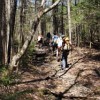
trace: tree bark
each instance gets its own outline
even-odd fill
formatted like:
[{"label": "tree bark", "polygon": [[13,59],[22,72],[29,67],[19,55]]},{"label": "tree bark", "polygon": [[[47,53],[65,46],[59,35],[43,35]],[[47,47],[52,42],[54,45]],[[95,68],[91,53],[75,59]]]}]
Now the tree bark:
[{"label": "tree bark", "polygon": [[2,32],[2,20],[3,14],[2,16],[3,8],[3,0],[1,0],[0,3],[0,49],[1,47],[0,52],[0,62],[2,65],[4,61],[2,60],[4,60],[3,56],[3,52],[2,39],[3,41]]},{"label": "tree bark", "polygon": [[15,23],[16,10],[17,4],[17,0],[12,0],[11,3],[12,4],[11,7],[10,17],[9,21],[9,25],[10,29],[9,32],[9,36],[8,49],[8,65],[10,62],[11,58],[13,55],[12,51],[13,53],[13,46],[12,48],[13,40],[13,36]]},{"label": "tree bark", "polygon": [[70,8],[70,0],[67,0],[67,4],[68,8],[67,7],[68,11],[68,20],[69,30],[69,34],[70,42],[72,43],[71,37],[72,39],[71,32],[71,21]]},{"label": "tree bark", "polygon": [[64,34],[64,30],[63,19],[63,3],[62,1],[61,10],[61,33]]},{"label": "tree bark", "polygon": [[[58,18],[57,17],[58,7],[55,7],[52,12],[53,18],[53,33],[56,34],[58,33]],[[56,2],[54,1],[56,0],[52,0],[52,3]]]}]

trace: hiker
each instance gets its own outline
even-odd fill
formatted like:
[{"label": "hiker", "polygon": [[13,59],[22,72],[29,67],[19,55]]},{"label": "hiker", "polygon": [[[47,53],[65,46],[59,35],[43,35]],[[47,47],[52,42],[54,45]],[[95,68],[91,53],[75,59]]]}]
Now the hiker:
[{"label": "hiker", "polygon": [[56,53],[57,61],[61,60],[60,59],[61,50],[62,46],[62,41],[63,43],[62,37],[58,37],[57,42],[57,52]]},{"label": "hiker", "polygon": [[72,51],[72,46],[70,42],[69,43],[69,38],[67,37],[65,38],[63,38],[62,49],[62,54],[61,65],[62,69],[69,67],[68,66],[68,61],[67,63],[69,52],[71,49]]},{"label": "hiker", "polygon": [[50,40],[52,37],[50,33],[51,32],[48,32],[46,37],[48,37],[46,38]]},{"label": "hiker", "polygon": [[41,48],[43,44],[43,37],[41,33],[38,37],[38,42],[39,48]]},{"label": "hiker", "polygon": [[46,42],[48,46],[50,46],[50,42],[52,38],[52,36],[49,31],[46,36]]},{"label": "hiker", "polygon": [[57,43],[58,35],[56,34],[54,34],[52,38],[52,45],[53,55],[54,53],[57,49]]}]

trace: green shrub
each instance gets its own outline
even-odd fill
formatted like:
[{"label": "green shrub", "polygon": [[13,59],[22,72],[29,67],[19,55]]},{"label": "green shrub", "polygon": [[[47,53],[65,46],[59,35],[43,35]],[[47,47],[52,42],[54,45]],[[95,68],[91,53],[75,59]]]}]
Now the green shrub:
[{"label": "green shrub", "polygon": [[4,66],[2,66],[0,70],[1,75],[0,79],[0,83],[4,85],[9,85],[12,81],[11,77],[13,76],[7,76],[7,68]]}]

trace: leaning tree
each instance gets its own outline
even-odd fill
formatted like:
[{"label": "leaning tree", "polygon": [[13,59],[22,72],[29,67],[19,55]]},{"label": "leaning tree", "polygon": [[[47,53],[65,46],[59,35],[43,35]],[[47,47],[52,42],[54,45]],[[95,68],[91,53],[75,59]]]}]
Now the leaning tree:
[{"label": "leaning tree", "polygon": [[16,65],[16,68],[19,61],[26,51],[30,44],[33,38],[35,33],[36,33],[37,28],[41,18],[42,18],[42,16],[51,10],[56,6],[58,5],[61,0],[56,0],[52,5],[47,8],[44,7],[46,6],[44,6],[46,2],[44,1],[46,0],[42,0],[41,3],[40,7],[36,15],[37,15],[34,19],[33,21],[32,28],[28,34],[29,34],[27,38],[19,52],[15,55],[13,56],[8,66],[8,73],[7,74],[13,73],[12,72],[13,70],[13,66],[14,68]]}]

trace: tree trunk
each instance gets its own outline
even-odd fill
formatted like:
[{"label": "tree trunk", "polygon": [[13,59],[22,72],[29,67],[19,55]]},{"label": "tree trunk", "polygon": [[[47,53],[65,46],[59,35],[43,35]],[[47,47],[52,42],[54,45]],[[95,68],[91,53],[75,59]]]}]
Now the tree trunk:
[{"label": "tree trunk", "polygon": [[67,0],[67,5],[68,9],[67,7],[68,11],[68,21],[69,29],[69,33],[70,43],[72,43],[71,37],[72,39],[71,32],[71,21],[70,8],[70,0]]},{"label": "tree trunk", "polygon": [[12,4],[11,7],[10,17],[9,22],[10,23],[9,26],[10,27],[9,34],[9,40],[8,44],[9,42],[8,47],[8,65],[10,62],[11,58],[13,55],[12,51],[13,53],[13,46],[12,48],[13,40],[13,36],[15,23],[15,17],[16,13],[17,1],[16,0],[12,0],[11,3]]},{"label": "tree trunk", "polygon": [[0,42],[0,47],[1,45],[0,53],[1,59],[1,63],[5,65],[7,64],[7,43],[6,38],[7,40],[7,36],[6,31],[7,33],[6,26],[7,26],[6,23],[6,7],[5,2],[6,1],[2,0],[0,2],[0,39],[1,37]]},{"label": "tree trunk", "polygon": [[19,32],[20,38],[20,42],[21,40],[20,44],[20,48],[21,48],[25,40],[24,41],[25,36],[24,31],[24,27],[26,20],[25,10],[27,7],[26,0],[20,0],[20,7],[21,5],[20,10],[20,34]]},{"label": "tree trunk", "polygon": [[46,18],[44,14],[42,21],[41,19],[41,31],[43,36],[47,35],[46,34],[46,19],[45,21]]},{"label": "tree trunk", "polygon": [[92,47],[93,37],[92,34],[93,36],[93,32],[92,28],[94,27],[90,27],[90,50]]},{"label": "tree trunk", "polygon": [[63,19],[63,3],[62,1],[61,12],[61,33],[64,34],[64,30]]},{"label": "tree trunk", "polygon": [[2,32],[2,22],[3,12],[4,6],[3,2],[4,4],[3,0],[0,0],[0,49],[1,47],[0,52],[0,62],[2,65],[5,61],[4,62],[3,51],[3,47],[2,43],[3,39]]},{"label": "tree trunk", "polygon": [[[57,21],[58,18],[57,17],[58,7],[55,7],[52,12],[53,16],[53,32],[54,34],[58,34],[58,19]],[[56,0],[52,0],[52,3],[56,2],[54,1]]]}]

